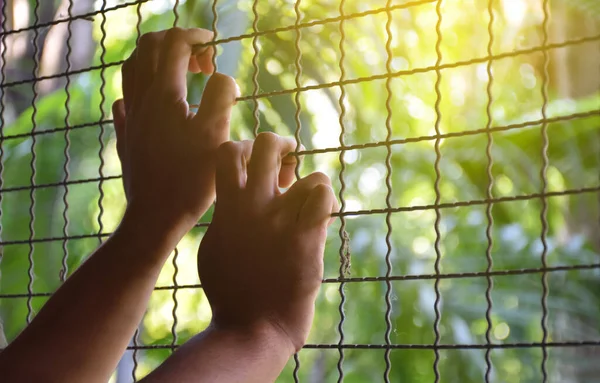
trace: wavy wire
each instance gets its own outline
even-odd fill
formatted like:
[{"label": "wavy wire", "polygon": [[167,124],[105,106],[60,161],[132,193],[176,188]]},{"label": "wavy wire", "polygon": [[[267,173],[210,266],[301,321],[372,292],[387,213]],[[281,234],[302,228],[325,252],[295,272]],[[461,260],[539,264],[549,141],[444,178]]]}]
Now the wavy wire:
[{"label": "wavy wire", "polygon": [[[174,288],[173,287],[172,298],[173,302],[172,315],[173,322],[172,323],[171,332],[172,340],[171,344],[172,346],[171,351],[174,352],[176,348],[178,340],[177,328],[178,322],[177,311],[179,304],[177,298],[178,286],[177,277],[179,272],[179,268],[177,263],[179,252],[179,250],[176,246],[173,253],[172,265],[173,267],[173,272],[172,281]],[[174,18],[173,27],[177,27],[179,22],[180,16],[178,10],[179,0],[175,0],[174,4],[173,9]]]},{"label": "wavy wire", "polygon": [[[70,136],[69,121],[71,113],[70,107],[71,95],[70,90],[71,78],[68,74],[66,77],[65,92],[66,93],[65,108],[66,113],[64,121],[65,123],[64,138],[65,144],[63,153],[64,157],[63,171],[64,175],[63,180],[64,183],[63,188],[63,201],[64,207],[62,216],[63,218],[63,237],[68,238],[68,231],[69,225],[68,210],[69,206],[68,201],[69,187],[67,183],[70,178],[70,173],[69,169],[70,161]],[[59,279],[64,283],[68,274],[68,239],[66,239],[62,243],[63,254]],[[71,44],[72,34],[72,21],[67,22],[66,59],[66,72],[70,71],[71,67],[71,60],[72,48]],[[69,0],[67,11],[69,19],[72,14],[73,0]]]},{"label": "wavy wire", "polygon": [[[386,100],[385,105],[387,113],[385,124],[387,133],[386,138],[386,157],[385,161],[386,169],[386,176],[385,180],[387,192],[386,195],[386,208],[391,208],[392,189],[392,175],[393,171],[391,162],[392,156],[392,151],[390,141],[392,137],[392,106],[391,104],[393,96],[391,85],[392,78],[388,77],[385,84],[386,92]],[[390,337],[392,329],[392,323],[391,319],[392,305],[391,301],[392,291],[392,285],[389,279],[386,282],[386,288],[385,301],[386,305],[385,318],[386,325],[385,340],[386,345],[391,345],[391,341]],[[385,239],[386,245],[385,264],[386,262],[386,278],[391,277],[393,269],[391,261],[392,245],[391,239],[392,233],[391,212],[386,213],[386,223],[387,231]],[[393,36],[391,28],[393,19],[391,11],[388,11],[386,25],[385,27],[387,38],[385,47],[387,56],[386,65],[386,73],[392,72],[392,61],[393,57],[392,48],[392,44]],[[386,348],[384,356],[385,361],[384,382],[390,383],[389,376],[391,369],[390,348]],[[387,0],[386,8],[391,7],[391,0]]]},{"label": "wavy wire", "polygon": [[[344,343],[344,332],[343,327],[345,320],[345,316],[344,305],[346,300],[345,291],[345,283],[341,282],[339,286],[340,301],[338,309],[340,317],[338,328],[339,337],[338,346],[339,359],[337,364],[338,376],[338,383],[343,382],[344,378],[343,364],[345,356],[344,349],[341,347]],[[346,77],[344,64],[346,54],[344,44],[345,44],[344,13],[345,0],[340,0],[339,11],[341,19],[339,26],[340,39],[339,42],[340,58],[339,62],[340,74],[340,84],[344,81]],[[346,220],[342,215],[340,218],[341,223],[339,233],[341,243],[339,251],[340,261],[340,265],[339,270],[340,278],[344,277],[348,270],[346,255],[348,244],[348,239],[346,231]],[[345,126],[344,121],[346,114],[345,100],[346,94],[344,86],[340,85],[340,95],[338,102],[340,110],[339,120],[340,128],[339,142],[342,147],[345,146]],[[340,166],[339,179],[341,186],[339,191],[340,207],[340,212],[345,211],[346,203],[344,196],[346,185],[344,177],[346,166],[344,158],[345,151],[341,150],[339,156]]]},{"label": "wavy wire", "polygon": [[259,93],[259,84],[258,80],[259,70],[258,62],[259,54],[259,45],[257,31],[258,33],[258,23],[259,19],[258,8],[258,0],[253,0],[252,8],[253,16],[254,16],[252,26],[254,34],[255,34],[252,39],[253,54],[252,59],[252,64],[253,70],[252,79],[253,87],[252,94],[254,98],[253,101],[253,122],[254,124],[253,129],[255,138],[258,134],[260,126],[259,109],[259,102],[256,97]]},{"label": "wavy wire", "polygon": [[[441,160],[440,139],[435,139],[435,161],[434,168],[436,176],[434,185],[435,193],[435,219],[434,228],[436,236],[434,245],[436,257],[434,267],[436,276],[440,275],[441,255],[440,245],[441,239],[440,225],[441,215],[439,205],[441,201],[440,184],[441,178],[441,174],[439,166]],[[440,279],[438,276],[434,281],[435,300],[434,305],[435,319],[434,324],[435,346],[439,345],[441,337],[439,326],[441,319],[441,312],[439,307],[441,300],[441,294],[439,289]],[[442,34],[441,30],[442,18],[441,8],[442,0],[438,0],[436,6],[437,22],[435,27],[437,38],[435,49],[437,56],[436,67],[440,67],[442,60],[442,54],[441,50]],[[442,96],[440,89],[441,81],[441,73],[439,69],[436,69],[436,74],[435,91],[436,95],[435,110],[436,115],[435,128],[436,135],[440,135],[441,118],[442,118],[440,107]],[[440,382],[440,374],[439,370],[440,354],[438,348],[434,347],[434,360],[433,367],[436,383]]]},{"label": "wavy wire", "polygon": [[[302,69],[302,53],[300,45],[302,34],[300,28],[295,28],[295,48],[296,54],[295,63],[295,85],[297,89],[301,86]],[[301,137],[300,135],[302,127],[300,116],[302,107],[300,96],[300,92],[296,92],[294,96],[295,110],[294,119],[296,127],[294,137],[295,137],[296,145],[295,152],[298,153],[301,148]],[[298,353],[294,353],[294,360],[295,366],[293,372],[294,382],[299,383],[299,378],[298,374],[300,369],[300,361]],[[295,18],[295,25],[298,26],[302,18],[302,13],[300,9],[301,0],[296,0],[294,6]],[[300,180],[300,159],[297,155],[296,159],[295,172],[296,179]]]},{"label": "wavy wire", "polygon": [[[104,181],[104,167],[105,163],[104,156],[104,136],[105,130],[103,121],[107,118],[104,106],[106,100],[106,96],[105,92],[107,83],[105,71],[105,58],[107,50],[105,45],[106,39],[106,30],[105,28],[107,19],[105,13],[101,13],[102,19],[100,26],[102,36],[100,40],[100,47],[101,49],[100,60],[103,67],[100,72],[101,81],[100,92],[100,98],[101,98],[99,106],[101,116],[99,120],[99,127],[98,140],[99,146],[98,155],[100,162],[98,170],[99,178],[98,189],[99,195],[98,202],[97,202],[99,210],[97,218],[98,227],[98,239],[101,244],[103,241],[102,233],[104,228],[102,220],[104,213],[104,209],[103,205],[104,195],[103,185]],[[104,11],[106,6],[106,0],[102,1],[101,11]]]},{"label": "wavy wire", "polygon": [[[33,290],[33,285],[35,277],[34,272],[34,243],[30,242],[29,246],[28,260],[29,264],[28,269],[28,282],[27,289],[28,293],[27,304],[27,324],[31,323],[33,316],[32,298]],[[36,203],[35,196],[35,189],[30,189],[29,223],[30,241],[36,236],[35,235],[35,207]],[[33,45],[33,58],[34,64],[32,72],[33,76],[36,77],[39,67],[39,54],[40,50],[38,45],[39,36],[38,29],[34,30]],[[36,119],[38,110],[36,104],[38,96],[37,87],[37,81],[32,82],[32,91],[33,95],[31,104],[32,108],[32,113],[31,120],[33,133],[37,128],[37,123]],[[32,136],[31,149],[31,156],[30,167],[31,171],[30,182],[32,185],[35,181],[36,173],[36,139]],[[34,23],[39,22],[39,11],[40,5],[39,0],[36,0],[34,11]]]},{"label": "wavy wire", "polygon": [[[547,369],[548,353],[546,346],[549,337],[548,324],[548,307],[547,300],[549,292],[547,273],[543,272],[541,276],[542,292],[541,304],[542,308],[542,316],[540,322],[542,333],[542,338],[541,345],[542,355],[541,370],[543,383],[548,382],[548,373]],[[547,173],[549,165],[548,152],[549,141],[547,129],[547,123],[543,123],[541,130],[542,142],[541,155],[543,163],[540,172],[540,176],[542,185],[540,193],[545,194],[548,188]],[[548,226],[547,215],[548,207],[547,198],[541,197],[542,208],[540,214],[540,219],[542,228],[540,236],[542,247],[541,260],[542,268],[547,268],[548,242],[547,244]],[[543,104],[541,110],[543,120],[547,117],[548,97],[548,88],[549,76],[548,72],[549,58],[547,50],[543,49],[542,94]],[[543,32],[542,43],[542,48],[546,47],[548,43],[549,4],[549,0],[542,0],[543,13],[544,17],[542,27]]]},{"label": "wavy wire", "polygon": [[[0,97],[0,191],[3,187],[4,183],[3,175],[4,176],[4,143],[3,138],[5,137],[4,132],[6,122],[4,117],[6,109],[5,100],[5,91],[3,88]],[[1,59],[0,57],[0,76],[1,74],[0,84],[4,84],[6,77],[6,54],[7,48],[6,39],[6,35],[2,35],[0,38]],[[3,0],[1,7],[1,16],[2,14],[1,28],[2,32],[5,32],[7,25],[7,2]],[[1,241],[3,227],[2,223],[3,211],[2,207],[3,193],[0,192],[0,239]],[[2,253],[0,253],[0,264],[2,260]]]},{"label": "wavy wire", "polygon": [[[142,326],[143,320],[137,327],[134,334],[132,338],[132,342],[135,348],[134,347],[132,358],[133,362],[132,373],[132,378],[134,382],[137,382],[137,370],[139,366],[138,357],[138,350],[139,336],[141,331],[140,327]],[[141,2],[137,4],[136,11],[137,20],[136,21],[136,46],[137,46],[141,37],[141,25],[142,19],[141,8],[142,4]]]},{"label": "wavy wire", "polygon": [[[493,287],[493,280],[489,273],[491,273],[493,269],[492,248],[493,250],[493,227],[494,223],[492,211],[493,207],[492,203],[486,204],[486,215],[487,219],[486,236],[487,241],[486,254],[487,267],[486,271],[489,275],[486,277],[487,285],[485,294],[487,305],[485,315],[487,327],[485,333],[486,343],[491,345],[492,321],[492,317],[493,303],[491,294]],[[486,197],[489,201],[493,199],[493,185],[494,187],[492,150],[493,144],[493,136],[491,132],[492,123],[493,85],[492,60],[489,60],[486,68],[488,79],[486,90],[488,101],[486,107],[487,125],[486,123],[487,137],[487,143],[486,150],[488,183],[486,191]],[[488,0],[488,14],[489,18],[488,27],[488,39],[487,53],[491,58],[494,41],[494,36],[493,32],[494,20],[493,0]],[[491,356],[492,348],[487,348],[485,354],[485,361],[486,365],[485,378],[485,382],[489,383],[492,373],[492,363]]]}]

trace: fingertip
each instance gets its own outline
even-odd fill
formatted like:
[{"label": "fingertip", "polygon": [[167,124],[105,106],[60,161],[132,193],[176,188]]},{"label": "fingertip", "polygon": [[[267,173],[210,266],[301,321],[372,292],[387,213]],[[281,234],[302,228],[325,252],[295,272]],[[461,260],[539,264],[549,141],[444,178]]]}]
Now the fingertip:
[{"label": "fingertip", "polygon": [[239,87],[236,82],[233,78],[224,74],[218,72],[214,72],[211,76],[208,81],[206,87],[205,92],[212,96],[218,95],[219,99],[225,101],[228,106],[235,104],[236,100],[240,93]]},{"label": "fingertip", "polygon": [[202,69],[198,59],[196,56],[191,56],[190,59],[188,66],[188,71],[192,73],[198,73],[202,72]]},{"label": "fingertip", "polygon": [[112,105],[112,111],[114,120],[119,123],[124,122],[125,116],[125,107],[124,100],[122,99],[117,99]]},{"label": "fingertip", "polygon": [[301,211],[299,218],[301,224],[306,227],[312,227],[324,224],[328,225],[332,222],[331,215],[334,211],[335,195],[331,186],[325,183],[322,183],[317,185],[311,190]]},{"label": "fingertip", "polygon": [[282,165],[280,170],[278,182],[280,188],[286,188],[290,187],[294,180],[295,176],[295,167],[296,169],[295,163],[286,163],[282,162]]},{"label": "fingertip", "polygon": [[114,114],[120,113],[124,112],[124,101],[121,97],[120,99],[115,100],[112,105],[112,109]]},{"label": "fingertip", "polygon": [[210,46],[200,53],[195,56],[200,68],[203,73],[208,74],[213,74],[215,71],[215,67],[213,61],[213,57],[215,53],[215,47]]}]

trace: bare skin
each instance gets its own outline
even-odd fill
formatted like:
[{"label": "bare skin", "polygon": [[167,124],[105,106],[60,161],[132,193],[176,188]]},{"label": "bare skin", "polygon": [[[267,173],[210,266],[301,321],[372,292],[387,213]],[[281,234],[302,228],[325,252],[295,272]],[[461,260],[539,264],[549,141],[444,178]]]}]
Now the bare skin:
[{"label": "bare skin", "polygon": [[272,134],[258,135],[253,147],[249,142],[223,144],[219,150],[217,170],[217,202],[213,221],[201,243],[198,255],[199,274],[213,313],[212,322],[208,329],[187,343],[146,379],[152,382],[159,382],[175,377],[178,382],[267,382],[275,380],[291,355],[303,346],[310,330],[314,314],[314,303],[323,275],[323,256],[327,227],[331,222],[331,213],[339,209],[328,177],[321,173],[315,173],[298,181],[282,195],[277,187],[283,177],[294,176],[282,164],[282,156],[295,149],[295,142]]},{"label": "bare skin", "polygon": [[[56,292],[31,323],[0,355],[0,377],[9,382],[106,382],[115,368],[143,314],[161,268],[176,244],[214,201],[214,165],[216,149],[229,138],[229,118],[238,89],[232,78],[216,74],[211,77],[197,115],[189,112],[185,98],[187,94],[185,79],[188,68],[209,73],[213,71],[207,51],[191,58],[192,46],[212,40],[212,32],[199,29],[173,30],[145,35],[123,68],[124,100],[117,101],[113,107],[119,154],[122,163],[125,191],[128,202],[126,212],[117,230]],[[31,360],[37,361],[32,369]]]},{"label": "bare skin", "polygon": [[191,340],[148,377],[147,381],[257,382],[274,381],[290,355],[304,344],[312,321],[315,297],[322,278],[322,259],[326,228],[337,205],[327,177],[318,172],[297,182],[283,195],[276,186],[288,187],[293,181],[294,158],[284,156],[296,147],[294,141],[263,133],[255,142],[228,143],[230,115],[238,90],[234,80],[218,73],[211,76],[197,113],[190,112],[187,102],[186,71],[212,73],[211,48],[196,52],[194,46],[212,40],[212,32],[200,29],[174,29],[145,35],[122,69],[124,98],[113,105],[118,153],[122,164],[127,210],[117,230],[57,291],[25,330],[0,355],[0,377],[9,382],[107,382],[143,315],[162,266],[175,246],[214,202],[216,182],[217,205],[214,219],[199,249],[199,273],[215,315],[208,329]]}]

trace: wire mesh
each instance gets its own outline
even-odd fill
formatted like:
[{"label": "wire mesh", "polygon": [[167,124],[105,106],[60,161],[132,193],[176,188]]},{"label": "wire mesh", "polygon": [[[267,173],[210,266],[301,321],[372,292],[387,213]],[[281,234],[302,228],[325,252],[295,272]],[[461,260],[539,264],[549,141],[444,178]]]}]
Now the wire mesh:
[{"label": "wire mesh", "polygon": [[[214,47],[213,65],[220,70],[228,65],[220,59],[238,43],[247,54],[247,84],[238,100],[247,113],[247,137],[256,136],[260,130],[278,129],[272,115],[282,97],[288,97],[291,107],[287,132],[295,137],[297,162],[295,173],[297,178],[321,156],[332,154],[340,203],[336,241],[327,244],[338,260],[324,260],[336,270],[323,278],[324,301],[334,302],[335,320],[326,336],[312,339],[294,359],[282,380],[302,381],[319,372],[322,381],[358,381],[362,379],[394,381],[401,375],[398,355],[426,351],[428,378],[437,382],[448,378],[452,350],[483,351],[476,363],[479,381],[494,382],[507,367],[497,360],[497,350],[531,350],[540,354],[535,381],[550,382],[558,367],[551,354],[557,349],[599,349],[600,337],[596,328],[582,339],[563,337],[554,330],[551,282],[556,275],[588,272],[597,287],[600,264],[593,256],[578,262],[554,263],[553,252],[561,239],[554,206],[565,200],[600,195],[600,184],[558,182],[550,150],[556,145],[573,143],[576,137],[562,134],[559,126],[586,123],[598,133],[600,107],[590,101],[591,108],[553,112],[552,55],[580,46],[600,47],[600,28],[587,35],[555,40],[551,35],[552,18],[550,1],[540,0],[540,43],[505,51],[497,48],[503,37],[498,31],[506,1],[494,0],[474,2],[485,6],[487,40],[483,49],[455,60],[446,57],[449,24],[457,22],[447,15],[448,1],[430,0],[357,7],[349,0],[342,0],[331,7],[334,14],[311,19],[304,10],[314,5],[308,0],[278,5],[291,15],[282,26],[265,23],[267,5],[248,0],[246,29],[233,33],[227,24],[231,5],[226,0],[205,2],[205,25],[214,31],[214,40],[204,45]],[[2,1],[0,131],[0,241],[3,257],[26,245],[26,262],[19,265],[28,278],[19,291],[0,285],[0,308],[25,299],[25,317],[20,319],[23,325],[34,318],[37,299],[47,299],[58,285],[36,282],[36,272],[41,272],[40,249],[60,251],[60,257],[45,256],[55,262],[60,284],[77,268],[79,252],[90,239],[101,242],[111,234],[109,206],[113,206],[110,184],[122,178],[111,164],[112,120],[104,108],[110,100],[111,75],[125,60],[110,50],[107,25],[118,12],[133,10],[135,42],[141,37],[146,5],[160,7],[159,1],[98,2],[97,10],[76,13],[73,0],[65,2],[66,14],[57,13],[51,21],[40,17],[41,1],[33,2],[33,24],[15,27],[8,12],[8,1]],[[155,294],[168,293],[170,325],[162,339],[150,342],[142,321],[128,348],[132,353],[131,379],[136,382],[157,359],[152,352],[175,350],[189,335],[189,320],[184,316],[192,302],[185,293],[201,294],[201,283],[186,279],[187,252],[178,245],[169,266],[169,277],[155,288]],[[497,63],[541,54],[541,106],[521,119],[503,119],[496,109],[501,100],[495,91],[503,80],[496,75]],[[539,324],[530,340],[497,337],[505,297],[501,296],[496,282],[505,277],[538,277],[534,290],[539,293]],[[453,71],[479,66],[483,69],[485,85],[479,97],[485,98],[483,123],[471,129],[447,128],[445,105],[452,96],[444,85]],[[502,238],[504,205],[530,204],[539,209],[539,246],[530,248],[536,261],[507,269],[499,251],[507,240]],[[539,135],[531,145],[539,145],[539,184],[531,181],[535,188],[506,194],[500,190],[506,176],[500,173],[507,136],[539,128]],[[395,20],[404,20],[417,7],[431,7],[436,19],[427,19],[426,26],[436,31],[431,64],[402,67],[397,60],[398,35]],[[452,266],[447,243],[449,219],[468,209],[482,209],[485,219],[480,222],[483,266],[481,270]],[[478,161],[483,164],[481,193],[448,196],[447,150],[460,151],[458,143],[481,137],[485,141]],[[434,112],[426,134],[398,134],[404,82],[417,76],[431,76],[433,95],[426,106]],[[484,298],[485,308],[468,317],[476,328],[481,319],[482,331],[466,330],[469,336],[447,340],[453,320],[446,282],[485,281],[473,294]],[[432,230],[429,268],[405,267],[396,260],[414,250],[400,244],[397,238],[405,227],[398,217],[413,214],[432,214],[431,227],[419,227],[421,233]],[[400,168],[421,169],[421,164],[396,161],[397,155],[411,145],[427,146],[432,199],[403,200],[404,186],[395,180]],[[352,156],[382,149],[382,204],[354,204],[361,191],[353,169],[361,166]],[[366,72],[349,68],[360,41],[353,23],[380,16],[379,32],[370,43],[380,43],[383,67]],[[361,223],[379,219],[385,224],[371,231],[381,231],[382,261],[374,275],[360,274],[367,250],[352,251],[360,267],[353,269],[350,264],[350,248],[359,240]],[[354,119],[359,108],[352,88],[375,85],[381,88],[375,95],[385,115],[377,127],[385,133],[357,135],[360,128]],[[311,97],[319,92],[329,92],[339,134],[325,145],[315,145],[313,123],[306,115],[315,109]],[[64,68],[40,75],[41,60],[48,29],[66,24]],[[97,63],[75,64],[75,22],[93,22],[99,26]],[[38,105],[48,96],[38,89],[43,81],[64,80],[64,118],[41,121]],[[324,30],[330,33],[330,45],[335,48],[332,73],[324,74],[310,64],[310,37]],[[7,94],[22,86],[30,87],[31,99],[28,130],[11,129],[16,118],[8,113]],[[83,214],[70,203],[78,196],[75,188],[95,187],[95,222],[86,233],[75,229],[75,214]],[[9,69],[11,45],[20,34],[32,39],[31,76],[16,76]],[[400,329],[403,302],[417,305],[420,300],[429,303],[421,310],[430,314],[421,339]],[[76,85],[98,72],[99,83],[93,118],[79,119]],[[5,231],[12,207],[5,200],[22,192],[28,193],[27,228],[19,237]],[[61,160],[57,178],[39,176],[46,164],[38,158],[38,145],[57,136],[61,136]],[[79,132],[95,134],[97,165],[93,171],[75,170]],[[20,141],[28,143],[28,178],[15,178],[17,183],[6,183],[6,163]],[[274,87],[266,83],[273,74],[272,58],[264,55],[270,50],[281,61],[281,53],[268,45],[291,41],[288,64],[284,69],[292,74]],[[39,209],[49,192],[59,194],[60,219],[50,222],[60,230],[47,229],[40,224]],[[384,302],[377,312],[355,312],[355,285]],[[359,350],[380,350],[373,375],[357,374]],[[190,22],[185,12],[194,12],[193,1],[181,2],[169,2],[174,27]],[[357,318],[364,315],[377,316],[378,330],[362,336]],[[403,288],[412,282],[425,283],[432,295],[411,296]],[[210,223],[202,220],[194,230],[203,231]],[[327,372],[320,371],[317,363],[328,363]],[[597,163],[585,165],[597,173]],[[145,320],[154,314],[151,306]]]}]

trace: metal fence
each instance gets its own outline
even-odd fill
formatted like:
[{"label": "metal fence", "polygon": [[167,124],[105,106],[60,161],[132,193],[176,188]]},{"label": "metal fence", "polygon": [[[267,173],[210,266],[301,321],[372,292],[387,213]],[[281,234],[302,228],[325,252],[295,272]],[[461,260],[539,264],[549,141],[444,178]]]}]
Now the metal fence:
[{"label": "metal fence", "polygon": [[[549,274],[590,271],[597,282],[600,265],[597,257],[590,262],[550,263],[548,257],[554,246],[548,239],[552,224],[548,220],[549,199],[599,194],[599,181],[559,189],[549,187],[548,174],[551,164],[547,151],[554,136],[549,134],[549,126],[583,119],[598,132],[600,105],[566,114],[550,114],[549,71],[551,51],[583,45],[599,50],[600,34],[553,41],[549,37],[550,0],[540,0],[541,43],[499,53],[494,50],[498,0],[488,0],[487,54],[449,62],[443,55],[445,5],[453,0],[423,0],[398,3],[390,0],[380,7],[364,4],[360,12],[349,12],[345,0],[337,2],[338,14],[305,21],[301,0],[279,4],[293,14],[295,22],[268,29],[260,29],[260,20],[270,16],[260,13],[261,4],[255,0],[249,7],[250,30],[240,34],[224,35],[220,30],[219,9],[223,0],[215,0],[209,4],[215,38],[211,45],[222,47],[225,54],[229,43],[251,42],[251,86],[239,99],[251,111],[252,133],[258,133],[266,111],[274,105],[260,102],[281,96],[290,96],[295,108],[292,125],[299,149],[302,142],[308,149],[296,152],[306,158],[328,153],[338,155],[338,183],[341,206],[337,233],[339,240],[327,247],[336,246],[337,260],[325,259],[328,266],[336,265],[338,275],[327,275],[322,283],[339,287],[338,322],[335,327],[337,342],[308,343],[304,349],[336,350],[337,381],[345,380],[345,355],[354,350],[380,350],[384,365],[373,366],[381,380],[389,382],[392,368],[403,368],[394,364],[390,356],[396,350],[431,353],[433,378],[436,382],[453,377],[443,377],[439,368],[444,350],[479,350],[483,353],[478,366],[485,381],[501,381],[494,371],[493,351],[531,349],[541,353],[536,362],[537,377],[543,382],[552,381],[552,372],[548,365],[550,349],[563,348],[598,350],[600,345],[597,326],[587,338],[565,339],[553,334],[549,325]],[[112,61],[105,43],[107,21],[116,10],[136,8],[137,17],[137,37],[141,36],[142,6],[151,0],[124,2],[99,1],[95,10],[79,14],[73,11],[75,1],[64,2],[66,8],[49,21],[40,19],[41,1],[36,1],[32,10],[33,23],[18,27],[10,24],[9,1],[2,1],[2,83],[0,146],[0,213],[15,207],[7,205],[6,196],[22,192],[29,196],[27,214],[19,219],[27,221],[28,237],[11,237],[6,233],[7,223],[15,222],[2,215],[3,236],[0,242],[5,258],[13,247],[26,246],[26,264],[27,282],[24,291],[0,290],[0,303],[24,300],[27,313],[22,323],[29,323],[35,314],[35,299],[47,299],[53,292],[49,286],[35,287],[35,248],[50,243],[60,243],[60,258],[55,257],[61,282],[69,274],[69,259],[77,249],[73,243],[84,239],[100,242],[112,233],[105,229],[105,193],[107,182],[119,182],[120,174],[108,172],[105,157],[112,126],[105,90],[108,86],[105,73],[120,66],[124,58]],[[541,102],[535,118],[498,125],[493,115],[494,87],[505,80],[494,75],[494,62],[533,54],[541,55]],[[539,308],[539,337],[525,341],[499,342],[493,339],[495,302],[493,295],[495,278],[528,275],[538,278]],[[536,265],[498,270],[494,264],[493,249],[503,240],[495,238],[495,207],[505,203],[538,202],[539,248]],[[527,193],[499,194],[495,192],[494,135],[539,127],[537,155],[539,188]],[[441,327],[443,317],[441,284],[445,281],[484,279],[486,288],[477,292],[485,298],[483,342],[445,342]],[[442,130],[442,101],[448,96],[442,89],[445,70],[482,65],[487,83],[478,97],[485,98],[485,126],[468,130]],[[459,140],[484,136],[484,195],[471,199],[443,199],[443,142],[452,139]],[[483,208],[485,218],[479,226],[485,230],[485,242],[479,254],[485,259],[485,267],[479,270],[461,269],[443,273],[444,244],[443,212],[472,208]],[[435,7],[436,20],[430,25],[437,37],[434,64],[400,69],[394,64],[393,41],[397,38],[392,21],[397,12],[424,6]],[[433,271],[425,273],[394,269],[394,238],[394,216],[405,213],[433,211]],[[397,205],[392,177],[397,170],[392,163],[395,148],[418,143],[431,143],[434,200],[430,203]],[[422,74],[434,74],[435,102],[431,104],[435,117],[429,134],[396,136],[393,125],[399,114],[394,80]],[[396,295],[402,300],[402,283],[420,281],[433,284],[432,342],[415,343],[394,341]],[[346,312],[348,285],[363,285],[382,282],[383,309],[380,315],[386,327],[381,341],[361,343],[348,342],[346,323],[354,313]],[[347,155],[378,148],[385,150],[385,158],[379,161],[385,168],[382,206],[365,208],[349,206],[346,197],[352,186],[347,183]],[[385,106],[384,139],[361,138],[347,143],[349,112],[348,86],[382,82],[377,102]],[[346,72],[348,56],[357,54],[353,38],[346,33],[347,23],[370,16],[383,17],[385,70],[356,76]],[[370,216],[385,217],[383,263],[377,275],[355,275],[349,261],[362,253],[353,251],[352,237],[347,235],[349,219]],[[339,128],[339,145],[319,147],[306,142],[306,134],[313,132],[303,119],[303,97],[312,91],[335,89]],[[321,81],[303,82],[305,70],[301,40],[316,28],[332,25],[338,28],[337,55],[338,77],[322,76]],[[261,38],[289,32],[293,38],[295,58],[292,67],[283,68],[293,74],[285,87],[265,90],[260,80],[259,57]],[[179,284],[178,250],[172,258],[172,283],[158,286],[156,291],[170,291],[172,298],[172,341],[168,344],[143,344],[137,332],[129,348],[133,362],[131,374],[136,380],[139,353],[154,350],[174,350],[181,341],[178,331],[178,292],[202,289],[199,283]],[[73,124],[72,84],[87,74],[100,71],[98,119]],[[82,67],[71,66],[72,22],[94,22],[99,28],[99,64]],[[73,218],[69,211],[74,186],[97,184],[96,231],[73,234]],[[55,79],[64,81],[65,105],[64,126],[49,127],[39,122],[40,82]],[[40,74],[41,40],[54,26],[67,25],[66,52],[66,70]],[[88,167],[84,177],[72,177],[72,133],[83,130],[95,132],[99,168]],[[37,205],[47,191],[59,194],[62,212],[60,233],[46,236],[36,234]],[[32,42],[33,65],[29,76],[12,76],[7,67],[8,40],[19,35]],[[29,87],[31,98],[28,130],[20,131],[4,129],[18,117],[7,115],[7,91],[17,87]],[[39,172],[48,165],[38,159],[39,141],[51,136],[62,139],[62,166],[56,179],[41,182]],[[23,142],[19,150],[28,149],[29,168],[18,170],[29,177],[24,183],[7,184],[2,175],[10,169],[5,157],[16,150],[9,142]],[[297,382],[303,367],[300,357],[296,355],[288,372]],[[184,2],[175,1],[172,10],[173,24],[178,26]],[[557,136],[557,140],[567,145],[569,137]],[[597,173],[597,161],[589,167]],[[200,222],[198,228],[205,228],[209,222]],[[311,76],[320,69],[310,67]],[[592,358],[596,351],[592,351],[584,358]],[[590,1],[590,11],[596,6]]]}]

